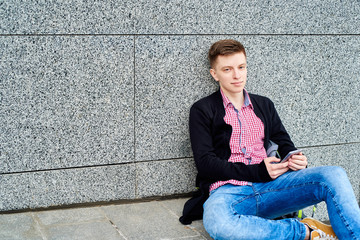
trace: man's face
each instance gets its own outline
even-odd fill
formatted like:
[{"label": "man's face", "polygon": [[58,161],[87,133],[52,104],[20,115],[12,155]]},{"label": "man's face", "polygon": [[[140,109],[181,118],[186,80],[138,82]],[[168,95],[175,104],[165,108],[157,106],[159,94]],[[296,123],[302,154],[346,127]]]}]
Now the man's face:
[{"label": "man's face", "polygon": [[241,52],[239,53],[235,53],[231,55],[219,55],[216,60],[210,72],[214,79],[219,82],[220,87],[227,96],[242,92],[245,86],[247,78],[247,71],[246,56]]}]

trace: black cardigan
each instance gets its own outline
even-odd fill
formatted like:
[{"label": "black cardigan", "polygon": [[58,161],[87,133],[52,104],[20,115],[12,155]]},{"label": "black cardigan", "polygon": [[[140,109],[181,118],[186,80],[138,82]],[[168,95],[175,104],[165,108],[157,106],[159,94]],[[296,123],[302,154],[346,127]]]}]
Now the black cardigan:
[{"label": "black cardigan", "polygon": [[[201,219],[203,214],[203,204],[209,196],[209,186],[213,183],[219,181],[225,181],[231,179],[253,182],[264,182],[272,180],[268,173],[264,161],[259,164],[249,165],[242,163],[234,163],[228,162],[231,152],[229,144],[232,131],[232,127],[224,122],[225,111],[220,90],[198,101],[191,107],[189,124],[191,144],[198,173],[196,180],[196,185],[199,189],[190,200],[186,201],[180,222],[184,224],[189,224],[194,220]],[[264,146],[267,150],[269,139],[279,145],[279,150],[280,156],[284,156],[289,152],[296,149],[284,127],[280,119],[272,101],[265,97],[253,94],[249,94],[256,115],[260,118],[264,125],[265,136],[264,141]]]}]

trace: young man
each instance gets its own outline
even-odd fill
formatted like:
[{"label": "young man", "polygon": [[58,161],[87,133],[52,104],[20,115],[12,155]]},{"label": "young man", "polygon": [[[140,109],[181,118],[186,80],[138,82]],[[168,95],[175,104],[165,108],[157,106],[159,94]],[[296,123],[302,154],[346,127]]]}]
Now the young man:
[{"label": "young man", "polygon": [[[338,167],[307,168],[307,157],[301,153],[292,156],[288,161],[280,163],[280,158],[266,156],[266,150],[271,142],[278,144],[278,151],[281,157],[296,149],[284,127],[275,109],[274,105],[268,98],[248,93],[244,88],[247,80],[247,68],[246,53],[242,44],[233,40],[222,40],[213,44],[209,50],[210,70],[211,75],[220,84],[220,90],[196,102],[190,110],[190,135],[192,148],[198,172],[196,181],[199,191],[185,204],[183,215],[179,220],[184,224],[189,224],[193,220],[203,218],[204,227],[213,239],[280,239],[360,239],[360,211],[350,183],[344,170]],[[300,221],[293,219],[271,220],[278,217],[322,201],[326,202],[332,227],[310,218]]]}]

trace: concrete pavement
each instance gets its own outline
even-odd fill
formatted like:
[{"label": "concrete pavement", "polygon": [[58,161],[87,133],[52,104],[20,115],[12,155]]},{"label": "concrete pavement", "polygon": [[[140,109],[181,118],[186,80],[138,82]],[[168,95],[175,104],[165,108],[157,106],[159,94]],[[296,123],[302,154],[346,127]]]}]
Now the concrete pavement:
[{"label": "concrete pavement", "polygon": [[103,205],[88,207],[70,208],[54,210],[24,212],[20,213],[0,214],[0,239],[3,240],[148,240],[166,240],[174,240],[181,239],[198,240],[211,239],[204,229],[201,221],[196,221],[187,226],[182,225],[178,220],[181,214],[183,205],[188,198],[179,198],[176,199],[120,204]]}]

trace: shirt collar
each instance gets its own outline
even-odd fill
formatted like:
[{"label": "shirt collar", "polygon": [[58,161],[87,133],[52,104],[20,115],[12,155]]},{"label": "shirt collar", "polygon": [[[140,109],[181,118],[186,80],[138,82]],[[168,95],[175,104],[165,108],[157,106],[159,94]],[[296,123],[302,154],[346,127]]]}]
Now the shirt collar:
[{"label": "shirt collar", "polygon": [[[244,103],[243,107],[248,107],[248,106],[253,109],[253,106],[250,99],[248,92],[244,89],[243,91],[244,95]],[[229,106],[229,105],[233,106],[233,105],[226,95],[225,95],[221,89],[220,87],[221,96],[222,94],[223,103],[225,108]]]}]

